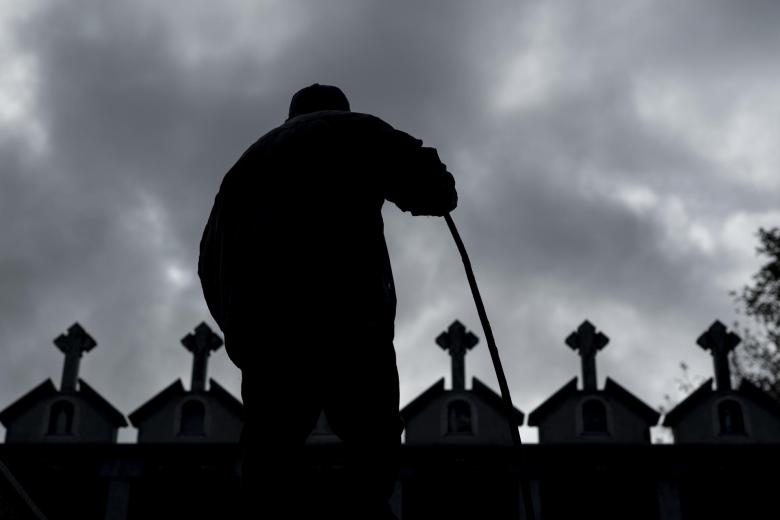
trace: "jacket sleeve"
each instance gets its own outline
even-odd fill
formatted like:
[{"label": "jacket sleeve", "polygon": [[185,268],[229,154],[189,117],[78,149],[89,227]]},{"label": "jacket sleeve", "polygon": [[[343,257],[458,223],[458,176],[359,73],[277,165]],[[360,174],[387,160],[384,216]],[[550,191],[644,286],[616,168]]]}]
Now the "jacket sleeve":
[{"label": "jacket sleeve", "polygon": [[223,252],[223,231],[220,227],[222,208],[222,194],[219,193],[216,198],[202,236],[199,249],[198,272],[205,300],[212,316],[223,331],[225,330],[225,319],[224,315],[225,307],[223,299],[222,260]]},{"label": "jacket sleeve", "polygon": [[410,212],[414,215],[444,216],[457,206],[457,195],[454,178],[439,158],[436,149],[423,146],[423,142],[386,124],[380,129],[378,159],[382,173],[386,199],[396,204],[401,210]]}]

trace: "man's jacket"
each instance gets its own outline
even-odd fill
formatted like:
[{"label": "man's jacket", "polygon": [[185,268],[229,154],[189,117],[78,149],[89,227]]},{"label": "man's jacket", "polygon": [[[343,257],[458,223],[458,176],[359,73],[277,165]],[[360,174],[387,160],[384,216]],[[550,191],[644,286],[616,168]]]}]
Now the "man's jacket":
[{"label": "man's jacket", "polygon": [[415,215],[444,215],[456,207],[457,199],[453,178],[433,148],[423,147],[422,142],[368,114],[338,111],[323,111],[297,116],[263,136],[248,149],[224,177],[201,240],[198,271],[209,310],[225,334],[226,349],[231,359],[242,369],[263,347],[263,337],[288,337],[290,342],[314,336],[338,341],[339,334],[393,335],[396,301],[391,268],[383,232],[382,205],[386,199]]}]

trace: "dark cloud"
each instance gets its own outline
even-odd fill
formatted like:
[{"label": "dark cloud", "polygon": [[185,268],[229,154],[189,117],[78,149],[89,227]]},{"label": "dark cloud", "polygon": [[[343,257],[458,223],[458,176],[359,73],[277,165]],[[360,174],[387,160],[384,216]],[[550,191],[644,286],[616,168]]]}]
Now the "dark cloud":
[{"label": "dark cloud", "polygon": [[[750,274],[752,249],[744,232],[776,218],[780,158],[771,146],[780,105],[774,61],[778,46],[776,2],[710,3],[641,2],[601,4],[599,9],[574,2],[418,3],[401,6],[378,1],[305,4],[296,2],[225,3],[219,12],[202,2],[82,2],[44,3],[12,24],[13,53],[32,63],[27,120],[0,125],[0,214],[4,220],[0,244],[0,344],[5,357],[0,402],[7,403],[46,377],[59,378],[60,357],[50,340],[78,319],[101,344],[83,360],[83,375],[126,413],[177,377],[189,378],[189,357],[178,340],[207,315],[194,272],[199,236],[221,176],[252,141],[284,119],[290,94],[312,82],[337,84],[346,91],[355,110],[372,112],[432,144],[457,177],[462,202],[455,215],[474,262],[518,405],[529,411],[578,371],[579,361],[562,340],[586,317],[613,339],[600,358],[600,375],[611,375],[655,406],[670,387],[680,359],[707,374],[708,358],[694,346],[694,339],[713,319],[732,320],[728,284]],[[397,344],[404,402],[448,372],[448,357],[432,341],[456,316],[482,336],[455,250],[440,219],[414,219],[389,205],[384,212],[399,294]],[[212,374],[238,394],[238,374],[221,351],[212,359]],[[485,346],[469,353],[468,370],[496,387]],[[0,104],[8,96],[0,81]]]}]

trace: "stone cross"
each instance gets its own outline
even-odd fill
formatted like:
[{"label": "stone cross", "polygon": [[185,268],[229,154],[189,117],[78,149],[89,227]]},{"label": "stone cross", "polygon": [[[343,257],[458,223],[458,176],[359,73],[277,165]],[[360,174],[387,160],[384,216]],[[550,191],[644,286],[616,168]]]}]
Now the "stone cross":
[{"label": "stone cross", "polygon": [[728,332],[724,324],[717,320],[697,339],[697,344],[705,350],[709,350],[713,358],[716,386],[717,390],[731,390],[731,385],[729,362],[729,353],[740,343],[741,339],[738,335],[732,332]]},{"label": "stone cross", "polygon": [[202,321],[195,329],[195,334],[189,333],[181,340],[182,345],[193,354],[193,363],[191,385],[191,391],[198,391],[205,390],[208,359],[211,352],[217,350],[223,343],[222,339],[216,334]]},{"label": "stone cross", "polygon": [[610,339],[601,332],[596,332],[595,326],[586,320],[578,327],[577,331],[570,334],[565,341],[568,346],[574,350],[578,351],[581,358],[583,385],[583,390],[597,390],[597,381],[596,364],[595,360],[597,352],[606,346]]},{"label": "stone cross", "polygon": [[451,357],[452,371],[452,386],[454,390],[465,390],[465,356],[468,350],[472,349],[480,340],[471,332],[466,332],[465,326],[456,320],[449,327],[447,331],[441,333],[436,339],[436,343],[444,350],[448,350]]},{"label": "stone cross", "polygon": [[60,391],[75,391],[77,386],[79,367],[82,354],[91,350],[97,345],[96,341],[76,322],[68,328],[67,334],[61,334],[53,340],[58,349],[62,351],[65,355]]}]

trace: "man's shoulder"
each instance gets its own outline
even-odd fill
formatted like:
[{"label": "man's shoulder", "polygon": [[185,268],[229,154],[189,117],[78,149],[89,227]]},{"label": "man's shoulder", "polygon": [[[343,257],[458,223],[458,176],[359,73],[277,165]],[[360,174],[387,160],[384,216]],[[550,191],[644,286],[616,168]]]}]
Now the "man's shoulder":
[{"label": "man's shoulder", "polygon": [[280,126],[270,132],[281,131],[298,127],[305,127],[311,125],[318,125],[323,124],[337,126],[345,125],[352,126],[357,126],[365,128],[392,128],[390,125],[377,116],[371,114],[359,112],[330,110],[325,110],[306,114],[290,119]]},{"label": "man's shoulder", "polygon": [[289,119],[282,124],[268,131],[260,137],[245,151],[244,155],[260,152],[265,149],[273,148],[289,138],[293,138],[302,134],[307,134],[318,127],[329,132],[344,130],[364,133],[373,131],[392,131],[393,127],[377,116],[365,113],[330,110],[326,110],[302,115]]},{"label": "man's shoulder", "polygon": [[355,143],[376,138],[388,132],[397,133],[391,125],[375,115],[359,112],[329,110],[305,114],[289,119],[282,124],[268,131],[248,147],[225,177],[236,177],[248,165],[255,164],[259,161],[278,160],[291,147],[299,147],[309,143],[327,142],[330,138]]}]

